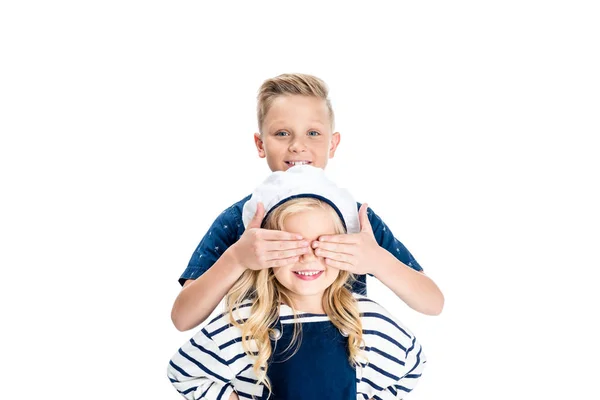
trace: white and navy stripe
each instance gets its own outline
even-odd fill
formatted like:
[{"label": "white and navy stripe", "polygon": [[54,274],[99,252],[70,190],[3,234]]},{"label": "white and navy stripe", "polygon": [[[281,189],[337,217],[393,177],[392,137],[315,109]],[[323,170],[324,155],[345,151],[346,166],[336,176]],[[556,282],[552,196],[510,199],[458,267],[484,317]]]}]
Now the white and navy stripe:
[{"label": "white and navy stripe", "polygon": [[[211,321],[178,350],[169,363],[168,376],[175,388],[187,399],[227,400],[234,389],[240,398],[261,397],[266,390],[265,386],[257,384],[257,377],[252,368],[253,360],[245,354],[242,346],[240,329],[230,324],[227,313],[223,313]],[[356,370],[357,392],[357,399],[376,399],[383,400],[401,398],[414,388],[423,370],[426,359],[420,345],[412,333],[378,304],[361,295],[355,294],[362,320],[365,348],[363,354],[368,361]],[[303,313],[298,313],[295,318],[290,307],[281,305],[279,323],[283,324],[320,322],[330,320],[326,315]],[[236,320],[243,321],[250,316],[250,304],[248,300],[236,313]],[[251,347],[256,350],[255,345],[251,340]]]},{"label": "white and navy stripe", "polygon": [[424,367],[426,359],[421,347],[412,333],[377,303],[363,296],[355,295],[359,305],[363,328],[363,337],[365,344],[364,354],[369,362],[362,368],[357,369],[357,390],[361,398],[388,399],[402,398],[415,387]]}]

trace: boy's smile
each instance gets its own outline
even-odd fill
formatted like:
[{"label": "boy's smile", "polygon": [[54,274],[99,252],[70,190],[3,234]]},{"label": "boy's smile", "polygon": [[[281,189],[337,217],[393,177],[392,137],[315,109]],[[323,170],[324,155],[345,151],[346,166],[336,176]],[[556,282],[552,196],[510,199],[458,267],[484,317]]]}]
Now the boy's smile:
[{"label": "boy's smile", "polygon": [[290,167],[298,165],[308,165],[312,164],[312,162],[307,160],[286,160],[285,163]]},{"label": "boy's smile", "polygon": [[297,95],[284,95],[275,98],[264,119],[261,133],[254,134],[255,142],[260,158],[266,158],[270,169],[274,171],[284,171],[296,165],[311,165],[324,169],[329,159],[333,157],[340,140],[340,134],[332,131],[331,120],[325,100],[316,97]]}]

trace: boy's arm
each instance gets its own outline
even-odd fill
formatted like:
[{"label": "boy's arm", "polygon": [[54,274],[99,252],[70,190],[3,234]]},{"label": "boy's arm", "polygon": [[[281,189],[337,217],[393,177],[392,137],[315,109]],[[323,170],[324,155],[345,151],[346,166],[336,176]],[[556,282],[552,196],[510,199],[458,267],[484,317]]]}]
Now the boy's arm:
[{"label": "boy's arm", "polygon": [[369,272],[377,278],[390,289],[411,308],[426,315],[439,315],[443,309],[444,301],[444,297],[440,290],[433,280],[427,276],[422,272],[412,269],[400,261],[386,250],[378,246],[374,253],[372,268]]},{"label": "boy's arm", "polygon": [[[172,321],[176,328],[181,331],[192,329],[206,320],[236,281],[246,269],[259,269],[282,266],[297,261],[299,255],[306,251],[308,243],[302,240],[298,235],[280,231],[260,229],[261,224],[264,214],[264,207],[260,204],[254,217],[238,241],[219,227],[229,225],[233,226],[238,222],[226,219],[226,213],[216,220],[209,233],[212,239],[204,243],[206,235],[200,247],[206,248],[206,253],[200,252],[197,258],[207,253],[215,263],[204,267],[204,273],[198,266],[191,274],[200,276],[195,279],[188,279],[184,284],[174,303],[171,314]],[[225,250],[219,257],[217,251],[221,252]]]},{"label": "boy's arm", "polygon": [[234,208],[230,207],[217,217],[201,241],[194,253],[187,268],[179,280],[183,287],[174,302],[171,313],[172,322],[178,330],[184,331],[194,328],[204,321],[213,311],[243,271],[240,265],[236,265],[231,256],[231,247],[236,242],[237,234]]},{"label": "boy's arm", "polygon": [[367,208],[366,217],[369,217],[368,213],[370,210],[371,218],[361,218],[361,224],[370,225],[372,231],[379,246],[379,253],[375,258],[376,262],[373,263],[371,273],[389,288],[408,305],[415,310],[427,315],[438,315],[443,311],[444,297],[441,291],[432,279],[424,274],[423,269],[404,245],[396,239],[389,228],[372,210]]},{"label": "boy's arm", "polygon": [[[367,214],[368,204],[363,204],[359,211],[359,218],[362,232],[355,234],[337,235],[320,237],[318,241],[313,242],[313,247],[319,248],[316,252],[319,256],[326,257],[327,264],[333,267],[349,271],[355,274],[370,274],[376,277],[389,288],[412,309],[427,315],[439,315],[443,309],[444,299],[443,295],[435,283],[423,273],[416,270],[417,265],[412,268],[401,261],[379,244],[375,236]],[[392,233],[388,231],[385,235],[393,237]],[[386,226],[380,228],[387,230]]]},{"label": "boy's arm", "polygon": [[230,247],[210,268],[199,277],[193,280],[187,280],[184,284],[182,289],[175,301],[172,309],[171,316],[172,322],[179,331],[185,331],[193,328],[205,321],[207,317],[211,314],[233,285],[245,270],[245,267],[239,263],[233,255],[232,247]]}]

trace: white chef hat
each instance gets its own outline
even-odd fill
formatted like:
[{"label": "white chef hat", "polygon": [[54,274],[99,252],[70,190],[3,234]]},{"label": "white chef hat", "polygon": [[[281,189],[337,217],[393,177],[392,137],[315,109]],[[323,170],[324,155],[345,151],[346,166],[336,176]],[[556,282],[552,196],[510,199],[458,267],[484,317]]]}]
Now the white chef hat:
[{"label": "white chef hat", "polygon": [[291,199],[301,197],[308,197],[322,200],[331,206],[341,219],[348,233],[356,233],[360,231],[357,203],[351,194],[345,189],[339,187],[325,176],[325,170],[309,165],[298,165],[290,168],[286,171],[278,171],[273,173],[259,186],[255,189],[251,197],[244,205],[242,214],[243,224],[246,228],[256,213],[258,202],[262,202],[265,209],[264,222],[271,211]]}]

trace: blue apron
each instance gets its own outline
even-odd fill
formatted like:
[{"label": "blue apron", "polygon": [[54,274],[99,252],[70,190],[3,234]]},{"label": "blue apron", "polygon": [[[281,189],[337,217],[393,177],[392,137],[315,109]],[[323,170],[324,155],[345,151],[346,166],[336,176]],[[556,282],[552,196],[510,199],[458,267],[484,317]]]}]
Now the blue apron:
[{"label": "blue apron", "polygon": [[[288,349],[293,336],[294,327],[292,323],[282,325],[279,321],[272,331],[276,334],[271,336],[272,355],[269,361],[269,367],[267,373],[272,386],[271,400],[357,400],[356,369],[350,364],[348,357],[348,339],[329,321],[301,323],[301,334],[294,345]],[[263,399],[267,398],[268,393],[266,389]],[[274,336],[279,336],[275,341]]]}]

